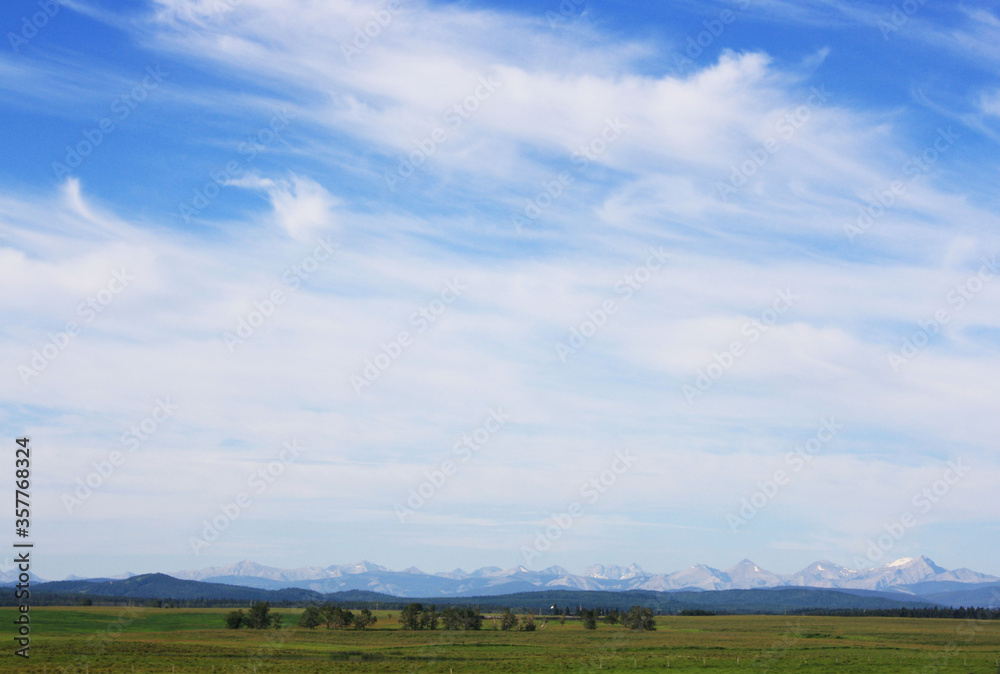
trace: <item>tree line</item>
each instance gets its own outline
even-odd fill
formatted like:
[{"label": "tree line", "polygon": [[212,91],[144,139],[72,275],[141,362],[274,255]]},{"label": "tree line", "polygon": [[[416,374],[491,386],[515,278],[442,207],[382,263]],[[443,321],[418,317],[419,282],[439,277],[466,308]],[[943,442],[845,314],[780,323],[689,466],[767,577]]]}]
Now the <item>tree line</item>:
[{"label": "tree line", "polygon": [[[404,630],[445,630],[454,631],[481,630],[485,619],[491,619],[495,630],[535,632],[538,627],[535,616],[530,613],[520,616],[505,607],[499,615],[484,616],[477,610],[467,606],[447,606],[440,610],[434,605],[425,605],[416,602],[406,605],[399,615],[399,622]],[[312,629],[325,625],[327,629],[353,629],[363,630],[377,622],[377,617],[367,608],[355,613],[333,603],[308,605],[299,618],[298,627]],[[578,608],[577,612],[584,629],[595,630],[599,619],[609,625],[621,625],[624,629],[643,630],[656,630],[653,609],[634,606],[628,611]],[[246,613],[241,609],[233,610],[225,616],[225,626],[230,629],[280,629],[283,616],[271,612],[270,602],[253,602]],[[564,623],[569,614],[568,610],[559,619]]]},{"label": "tree line", "polygon": [[[402,611],[400,615],[400,622],[404,629],[411,630],[435,630],[439,628],[446,630],[480,630],[483,622],[483,616],[476,610],[470,607],[461,607],[449,606],[439,612],[434,605],[425,606],[420,603],[410,603]],[[504,624],[504,630],[511,629],[511,625],[505,619]],[[512,614],[515,626],[517,617]]]},{"label": "tree line", "polygon": [[[325,623],[327,628],[346,629],[350,627],[363,630],[378,621],[369,609],[363,609],[357,614],[332,604],[325,604],[321,606],[313,605],[308,606],[300,617],[298,626],[313,629]],[[242,609],[231,611],[225,618],[226,627],[230,629],[280,629],[282,621],[282,615],[270,613],[270,602],[253,602],[246,614]]]},{"label": "tree line", "polygon": [[621,624],[625,629],[651,631],[656,629],[653,609],[637,606],[632,606],[627,612],[614,609],[602,611],[598,609],[580,609],[579,613],[582,619],[584,629],[593,630],[597,628],[597,622],[600,617],[609,625]]},{"label": "tree line", "polygon": [[[439,628],[446,630],[480,630],[485,618],[472,608],[450,606],[439,612],[434,605],[426,606],[420,603],[411,603],[405,607],[400,615],[400,622],[403,628],[409,630],[435,630]],[[642,630],[656,630],[653,609],[634,606],[628,611],[578,608],[577,612],[583,624],[584,629],[595,630],[599,619],[610,625],[621,624],[625,629]],[[535,631],[538,627],[535,616],[529,612],[522,616],[515,615],[508,606],[499,615],[489,616],[495,628],[502,631]],[[569,614],[568,610],[562,614],[560,621],[564,623]]]},{"label": "tree line", "polygon": [[281,614],[270,614],[270,602],[253,602],[245,615],[242,609],[231,611],[225,618],[226,627],[230,629],[238,629],[242,628],[253,629],[265,629],[272,628],[277,629],[281,627],[282,618]]},{"label": "tree line", "polygon": [[359,630],[365,630],[377,621],[377,617],[367,608],[363,609],[357,614],[331,603],[327,603],[320,605],[312,604],[306,607],[298,622],[298,626],[310,629],[314,629],[324,623],[327,629],[346,629],[352,627]]}]

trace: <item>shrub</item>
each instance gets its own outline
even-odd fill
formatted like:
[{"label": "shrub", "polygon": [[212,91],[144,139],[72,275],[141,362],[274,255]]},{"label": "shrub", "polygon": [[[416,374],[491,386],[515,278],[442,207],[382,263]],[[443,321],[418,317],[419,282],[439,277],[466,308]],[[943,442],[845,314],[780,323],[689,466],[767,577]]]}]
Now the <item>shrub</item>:
[{"label": "shrub", "polygon": [[234,610],[227,614],[225,619],[226,627],[230,629],[240,629],[244,624],[245,620],[245,616],[242,610]]},{"label": "shrub", "polygon": [[319,606],[311,605],[306,607],[298,622],[298,626],[303,628],[314,629],[325,621],[322,609]]},{"label": "shrub", "polygon": [[508,631],[517,628],[518,622],[518,617],[511,612],[509,608],[505,608],[501,616],[501,630]]},{"label": "shrub", "polygon": [[635,630],[644,630],[651,631],[656,629],[652,609],[638,606],[632,606],[628,612],[622,618],[622,623],[624,627]]},{"label": "shrub", "polygon": [[354,617],[354,624],[356,629],[364,630],[369,626],[377,622],[377,617],[373,615],[369,609],[362,609],[358,616]]}]

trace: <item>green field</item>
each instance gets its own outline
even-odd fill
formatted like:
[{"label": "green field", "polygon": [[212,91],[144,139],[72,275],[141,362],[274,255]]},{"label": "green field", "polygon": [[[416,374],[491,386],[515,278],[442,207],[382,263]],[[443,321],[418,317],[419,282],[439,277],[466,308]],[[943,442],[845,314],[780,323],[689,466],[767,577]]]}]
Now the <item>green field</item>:
[{"label": "green field", "polygon": [[[844,672],[997,673],[1000,654],[1000,621],[772,616],[659,617],[656,631],[639,633],[601,624],[596,631],[585,631],[579,621],[550,621],[537,632],[496,632],[488,619],[480,632],[404,631],[398,628],[398,612],[379,611],[376,627],[367,631],[292,628],[266,632],[222,629],[226,609],[183,609],[79,607],[31,609],[32,644],[30,661],[13,656],[14,641],[8,640],[0,671],[47,672],[414,672],[467,673],[624,671],[645,672],[708,670],[720,672]],[[296,622],[300,610],[278,610],[289,624]],[[12,625],[16,610],[0,609],[2,623]]]}]

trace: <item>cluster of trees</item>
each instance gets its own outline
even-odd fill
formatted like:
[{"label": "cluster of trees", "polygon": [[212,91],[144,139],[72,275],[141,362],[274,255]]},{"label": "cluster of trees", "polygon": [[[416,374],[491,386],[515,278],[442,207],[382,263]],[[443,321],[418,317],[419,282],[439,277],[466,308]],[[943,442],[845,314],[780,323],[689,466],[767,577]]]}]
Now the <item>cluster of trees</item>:
[{"label": "cluster of trees", "polygon": [[242,628],[253,629],[265,629],[272,628],[277,629],[281,627],[282,618],[281,614],[270,614],[270,602],[253,602],[245,615],[242,609],[231,611],[225,618],[226,627],[230,629],[238,629]]},{"label": "cluster of trees", "polygon": [[297,626],[313,629],[324,623],[328,629],[346,629],[352,626],[356,629],[363,630],[378,621],[369,609],[362,609],[357,615],[351,612],[331,603],[320,605],[309,605],[301,615]]},{"label": "cluster of trees", "polygon": [[[656,629],[653,610],[649,608],[643,608],[639,606],[632,606],[628,612],[620,612],[615,609],[608,610],[604,614],[604,621],[611,625],[620,624],[627,629],[651,631]],[[601,613],[600,609],[584,609],[580,608],[579,613],[582,620],[584,629],[593,630],[597,628],[597,621]]]},{"label": "cluster of trees", "polygon": [[[411,603],[404,608],[400,614],[399,621],[405,630],[434,630],[439,629],[455,631],[462,630],[481,630],[484,618],[477,610],[470,607],[461,607],[449,606],[439,612],[434,605],[427,606],[417,603]],[[501,614],[491,617],[495,629],[506,631],[535,631],[537,627],[535,617],[530,614],[519,616],[512,612],[510,608],[505,608]]]},{"label": "cluster of trees", "polygon": [[651,631],[656,629],[653,611],[651,608],[644,608],[637,606],[632,606],[628,612],[621,614],[620,620],[623,626],[628,629]]},{"label": "cluster of trees", "polygon": [[513,631],[517,630],[524,631],[535,631],[537,626],[533,615],[529,613],[522,617],[519,617],[506,607],[499,616],[493,618],[494,628],[498,628],[503,631]]},{"label": "cluster of trees", "polygon": [[[419,603],[411,603],[402,610],[399,619],[404,630],[481,630],[484,617],[474,608],[450,606],[439,612],[434,605],[426,606]],[[328,629],[346,629],[350,627],[363,630],[378,621],[367,607],[356,614],[331,603],[319,605],[313,604],[306,607],[298,622],[299,627],[314,629],[324,623]],[[653,609],[634,606],[628,611],[589,609],[580,608],[578,612],[586,629],[594,630],[602,613],[605,622],[611,625],[620,624],[626,629],[641,630],[655,630]],[[254,602],[246,613],[241,609],[231,611],[225,618],[226,627],[232,629],[277,629],[281,626],[282,615],[270,613],[270,602]],[[538,629],[533,614],[519,616],[506,607],[501,614],[492,617],[494,628],[504,631],[534,631]]]},{"label": "cluster of trees", "polygon": [[458,607],[450,606],[442,611],[437,611],[435,606],[425,606],[419,603],[411,603],[406,606],[401,613],[399,619],[404,629],[411,630],[436,630],[439,626],[446,630],[480,630],[483,619],[479,612],[469,607]]}]

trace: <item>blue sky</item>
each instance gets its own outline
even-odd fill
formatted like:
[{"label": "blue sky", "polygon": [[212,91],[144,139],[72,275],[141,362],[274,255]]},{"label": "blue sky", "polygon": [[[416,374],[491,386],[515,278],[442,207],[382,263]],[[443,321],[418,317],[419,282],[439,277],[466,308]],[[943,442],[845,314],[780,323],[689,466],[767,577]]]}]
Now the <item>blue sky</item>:
[{"label": "blue sky", "polygon": [[[1000,10],[995,2],[948,4],[772,1],[552,3],[169,0],[119,2],[7,2],[0,11],[0,279],[3,285],[1,424],[7,439],[27,433],[34,443],[32,528],[41,577],[191,569],[249,559],[279,567],[342,564],[365,558],[392,568],[447,569],[633,562],[664,572],[701,562],[725,569],[746,556],[776,572],[792,572],[819,558],[858,568],[925,553],[941,565],[997,573],[996,383],[1000,368],[997,170],[1000,165]],[[594,503],[585,484],[604,478]]]}]

